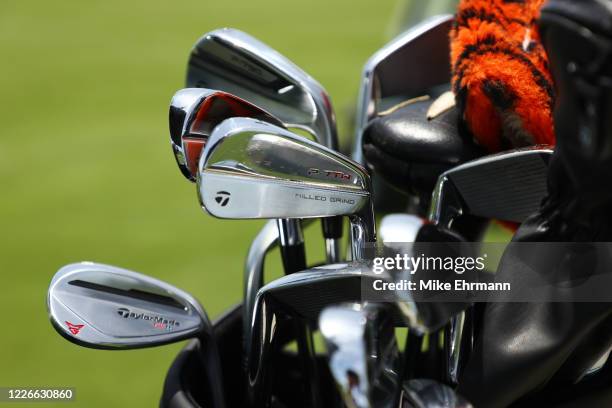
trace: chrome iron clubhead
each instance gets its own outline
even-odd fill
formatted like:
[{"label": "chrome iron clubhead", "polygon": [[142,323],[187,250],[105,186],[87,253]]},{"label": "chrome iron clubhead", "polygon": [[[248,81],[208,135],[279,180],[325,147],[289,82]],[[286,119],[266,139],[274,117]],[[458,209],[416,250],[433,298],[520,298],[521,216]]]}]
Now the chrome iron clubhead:
[{"label": "chrome iron clubhead", "polygon": [[328,354],[329,366],[346,406],[363,408],[378,407],[393,407],[397,388],[400,387],[400,357],[395,337],[393,321],[385,305],[351,303],[327,307],[321,313],[319,319],[319,329],[325,341]]},{"label": "chrome iron clubhead", "polygon": [[215,128],[200,159],[197,176],[198,192],[202,206],[212,215],[220,218],[241,219],[276,219],[313,218],[346,215],[350,217],[353,242],[354,259],[361,259],[364,242],[374,242],[376,237],[373,209],[370,197],[370,180],[367,171],[355,162],[336,152],[280,127],[249,118],[234,118],[225,121]]},{"label": "chrome iron clubhead", "polygon": [[191,181],[195,181],[199,156],[215,126],[227,118],[236,117],[250,117],[269,122],[278,126],[283,126],[279,120],[267,112],[243,99],[229,93],[216,90],[197,88],[186,88],[176,92],[171,101],[169,112],[169,123],[172,149],[179,167],[183,175]]},{"label": "chrome iron clubhead", "polygon": [[106,349],[122,349],[151,347],[202,335],[212,336],[211,324],[205,312],[196,300],[188,294],[168,284],[144,275],[112,266],[85,262],[65,266],[60,269],[54,277],[49,288],[47,300],[51,322],[58,332],[67,339],[83,346]]},{"label": "chrome iron clubhead", "polygon": [[450,229],[454,220],[464,214],[493,219],[516,222],[521,222],[539,208],[542,200],[547,195],[547,184],[548,164],[553,152],[551,148],[546,147],[523,148],[488,156],[468,162],[445,172],[439,178],[433,194],[429,218],[433,222]]},{"label": "chrome iron clubhead", "polygon": [[175,342],[189,338],[196,338],[200,340],[203,362],[210,386],[211,398],[215,407],[225,407],[220,361],[211,323],[201,304],[189,294],[169,284],[135,272],[113,266],[89,262],[65,265],[53,277],[47,294],[47,304],[50,321],[59,334],[68,340],[82,346],[101,349],[128,349],[152,347]]},{"label": "chrome iron clubhead", "polygon": [[224,90],[250,101],[276,116],[289,128],[297,128],[307,131],[322,144],[333,149],[337,149],[337,135],[335,117],[329,96],[320,84],[285,57],[262,42],[245,33],[235,29],[226,28],[209,32],[197,41],[192,50],[189,58],[186,83],[188,87],[198,87]]}]

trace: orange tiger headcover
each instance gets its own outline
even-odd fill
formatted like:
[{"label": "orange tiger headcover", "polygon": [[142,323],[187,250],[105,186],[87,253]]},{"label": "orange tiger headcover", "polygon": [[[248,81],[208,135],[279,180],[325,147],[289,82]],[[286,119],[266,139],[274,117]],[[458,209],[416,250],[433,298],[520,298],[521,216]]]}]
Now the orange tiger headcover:
[{"label": "orange tiger headcover", "polygon": [[491,152],[537,144],[554,144],[554,138],[552,114],[554,91],[547,58],[539,37],[536,22],[543,0],[461,0],[451,34],[451,55],[452,83],[457,105],[467,126],[477,141]]}]

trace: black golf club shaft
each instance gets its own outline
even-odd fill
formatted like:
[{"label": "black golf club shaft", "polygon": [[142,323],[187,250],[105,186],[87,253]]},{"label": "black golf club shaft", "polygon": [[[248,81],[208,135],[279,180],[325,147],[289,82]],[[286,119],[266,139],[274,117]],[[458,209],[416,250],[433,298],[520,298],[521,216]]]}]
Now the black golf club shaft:
[{"label": "black golf club shaft", "polygon": [[[307,268],[305,248],[300,220],[279,219],[278,223],[280,239],[280,250],[285,274],[289,274],[305,270]],[[305,390],[308,396],[311,408],[320,406],[318,381],[318,374],[315,357],[314,344],[311,330],[307,325],[301,322],[296,319],[294,326],[298,351],[302,364]]]},{"label": "black golf club shaft", "polygon": [[327,263],[336,263],[340,261],[340,243],[343,233],[343,216],[336,216],[334,217],[326,217],[321,220],[323,236],[324,236],[326,243],[326,258]]}]

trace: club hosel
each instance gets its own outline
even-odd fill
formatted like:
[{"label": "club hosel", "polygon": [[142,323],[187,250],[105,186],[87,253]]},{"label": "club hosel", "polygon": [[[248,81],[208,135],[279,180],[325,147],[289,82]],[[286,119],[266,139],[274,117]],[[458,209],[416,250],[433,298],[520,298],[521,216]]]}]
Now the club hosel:
[{"label": "club hosel", "polygon": [[360,212],[349,217],[350,222],[352,257],[353,260],[365,260],[365,247],[366,243],[372,243],[376,241],[375,217],[374,214],[372,201],[368,199],[368,202]]},{"label": "club hosel", "polygon": [[461,215],[461,205],[457,204],[458,199],[456,190],[448,179],[447,175],[443,174],[438,179],[436,186],[433,192],[428,217],[432,223],[449,228],[451,225],[454,219]]}]

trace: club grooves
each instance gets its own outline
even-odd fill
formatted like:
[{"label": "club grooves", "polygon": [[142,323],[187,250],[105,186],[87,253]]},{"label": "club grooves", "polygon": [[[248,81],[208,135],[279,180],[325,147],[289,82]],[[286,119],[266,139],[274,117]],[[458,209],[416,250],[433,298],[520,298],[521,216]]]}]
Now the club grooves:
[{"label": "club grooves", "polygon": [[134,298],[150,302],[164,305],[184,310],[185,306],[176,301],[172,298],[156,294],[135,289],[123,290],[96,283],[79,280],[74,280],[69,282],[70,285],[81,287],[127,297]]}]

